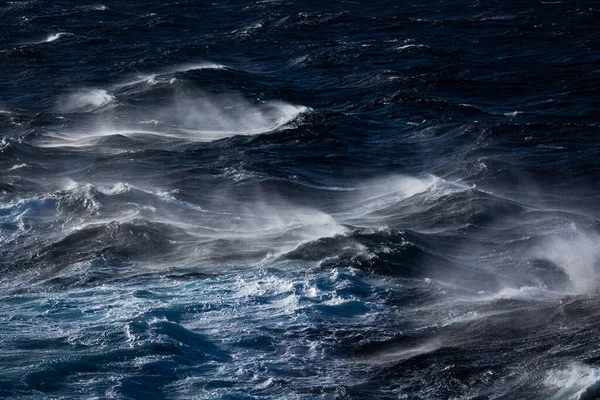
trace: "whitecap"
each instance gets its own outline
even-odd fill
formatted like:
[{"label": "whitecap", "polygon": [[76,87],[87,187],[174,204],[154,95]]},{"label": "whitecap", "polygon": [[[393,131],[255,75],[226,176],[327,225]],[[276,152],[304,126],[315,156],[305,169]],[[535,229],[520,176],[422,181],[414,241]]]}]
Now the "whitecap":
[{"label": "whitecap", "polygon": [[[92,146],[100,139],[118,135],[141,140],[148,139],[148,145],[157,144],[164,145],[166,138],[171,142],[174,138],[181,142],[208,142],[240,135],[258,135],[286,129],[303,114],[312,111],[309,107],[291,104],[280,101],[270,101],[254,104],[239,96],[233,95],[225,95],[217,96],[205,94],[196,97],[178,97],[171,103],[161,106],[151,107],[132,116],[134,120],[142,122],[116,125],[111,121],[100,121],[94,126],[79,131],[47,133],[40,143],[41,147],[83,147]],[[78,91],[59,104],[57,108],[60,112],[86,112],[100,110],[115,99],[105,91]]]},{"label": "whitecap", "polygon": [[584,398],[580,396],[585,392],[587,388],[593,385],[600,380],[600,374],[598,370],[589,366],[581,364],[573,364],[565,369],[554,369],[547,372],[543,383],[548,387],[556,390],[556,393],[548,400],[556,400],[570,398]]},{"label": "whitecap", "polygon": [[411,48],[420,48],[425,47],[425,45],[419,44],[405,44],[407,45],[403,45],[396,47],[396,50],[405,50]]},{"label": "whitecap", "polygon": [[7,169],[7,171],[11,171],[19,169],[28,167],[28,164],[24,163],[20,163],[22,164],[16,164],[11,167]]},{"label": "whitecap", "polygon": [[205,61],[204,62],[186,63],[178,65],[162,70],[156,71],[156,72],[139,75],[134,78],[117,84],[112,87],[116,89],[126,88],[144,83],[151,85],[155,85],[161,83],[166,83],[173,84],[176,80],[172,78],[163,79],[164,75],[171,75],[177,73],[181,73],[198,70],[213,70],[230,69],[227,65]]},{"label": "whitecap", "polygon": [[523,114],[523,112],[521,111],[513,111],[515,112],[510,112],[504,113],[504,116],[510,117],[514,117],[518,115]]},{"label": "whitecap", "polygon": [[60,33],[56,33],[48,35],[46,39],[39,43],[49,43],[57,40],[61,38],[62,37],[72,35],[71,33],[63,32],[58,32]]},{"label": "whitecap", "polygon": [[109,9],[108,7],[102,4],[96,4],[94,5],[80,6],[76,8],[83,10],[88,11],[105,11]]},{"label": "whitecap", "polygon": [[[186,133],[185,139],[201,142],[212,141],[234,136],[252,136],[274,132],[285,128],[302,114],[312,111],[309,107],[276,101],[253,105],[243,100],[232,106],[220,107],[213,103],[203,101],[193,104],[192,102],[178,121],[182,123],[180,131]],[[231,112],[235,107],[237,112]]]},{"label": "whitecap", "polygon": [[56,104],[57,111],[64,113],[77,113],[95,111],[109,104],[115,100],[114,96],[110,94],[105,90],[101,89],[83,89],[70,94]]},{"label": "whitecap", "polygon": [[433,187],[440,179],[432,175],[421,178],[404,175],[393,175],[369,180],[361,183],[347,201],[350,209],[348,211],[338,214],[339,218],[349,221],[359,219],[364,222],[370,218],[367,218],[370,214],[388,207],[425,191]]},{"label": "whitecap", "polygon": [[538,258],[548,260],[555,264],[565,272],[571,281],[571,290],[576,294],[581,294],[590,293],[598,290],[598,279],[600,275],[597,269],[600,265],[600,236],[596,234],[592,234],[579,231],[575,225],[571,225],[568,231],[563,234],[548,239],[534,251],[534,255]]},{"label": "whitecap", "polygon": [[254,31],[258,29],[263,27],[262,23],[258,22],[257,22],[250,24],[242,28],[236,29],[231,32],[236,37],[243,37],[248,36]]},{"label": "whitecap", "polygon": [[168,73],[185,72],[194,70],[215,69],[224,69],[229,68],[225,65],[211,62],[201,62],[199,63],[188,63],[173,67]]}]

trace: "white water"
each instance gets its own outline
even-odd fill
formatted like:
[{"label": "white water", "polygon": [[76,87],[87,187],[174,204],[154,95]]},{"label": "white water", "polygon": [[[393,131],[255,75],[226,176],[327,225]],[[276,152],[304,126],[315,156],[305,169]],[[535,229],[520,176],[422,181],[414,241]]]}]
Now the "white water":
[{"label": "white water", "polygon": [[113,95],[102,89],[81,89],[72,93],[71,93],[58,101],[56,105],[57,111],[61,113],[78,113],[95,111],[113,102],[115,98]]}]

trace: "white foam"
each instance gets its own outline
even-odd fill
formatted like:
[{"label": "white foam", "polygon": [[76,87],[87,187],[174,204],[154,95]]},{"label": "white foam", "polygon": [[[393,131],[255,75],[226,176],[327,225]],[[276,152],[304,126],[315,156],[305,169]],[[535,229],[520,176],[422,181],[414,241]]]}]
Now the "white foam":
[{"label": "white foam", "polygon": [[215,69],[224,69],[228,68],[226,65],[209,62],[202,62],[198,63],[190,63],[184,64],[171,68],[168,73],[185,72],[194,70]]},{"label": "white foam", "polygon": [[362,199],[371,202],[376,201],[383,198],[385,203],[392,201],[397,201],[411,197],[426,190],[440,179],[432,175],[423,178],[419,178],[406,175],[396,175],[388,177],[375,179],[365,183],[362,189],[367,197]]},{"label": "white foam", "polygon": [[518,115],[523,114],[523,112],[521,111],[513,111],[515,112],[510,112],[504,113],[504,116],[510,117],[514,117]]},{"label": "white foam", "polygon": [[263,27],[262,23],[258,22],[256,22],[239,29],[237,29],[231,32],[233,34],[237,37],[242,37],[250,35],[251,32]]},{"label": "white foam", "polygon": [[[308,107],[279,102],[270,102],[254,105],[240,98],[219,105],[208,98],[180,100],[173,104],[151,110],[138,116],[141,125],[116,126],[111,123],[98,123],[97,127],[84,130],[67,132],[48,133],[40,143],[40,147],[62,147],[83,148],[92,146],[100,139],[118,135],[133,138],[163,138],[176,139],[189,142],[208,142],[239,135],[257,135],[274,132],[285,128],[302,114],[312,111]],[[57,105],[57,109],[64,113],[87,112],[96,111],[114,102],[114,97],[104,91],[76,93]],[[154,125],[156,129],[149,130],[148,125]]]},{"label": "white foam", "polygon": [[396,175],[386,177],[373,179],[369,181],[363,182],[357,187],[348,200],[349,210],[338,214],[338,217],[343,220],[349,220],[360,219],[365,221],[370,214],[396,204],[419,193],[421,193],[432,187],[439,178],[431,176],[420,178],[404,175]]},{"label": "white foam", "polygon": [[212,221],[206,218],[204,224],[212,224],[213,230],[212,238],[218,239],[231,239],[252,242],[254,247],[262,247],[270,249],[271,255],[282,254],[290,251],[303,243],[325,237],[330,237],[347,232],[347,228],[338,223],[331,215],[314,209],[295,206],[281,201],[267,203],[256,199],[254,202],[240,206],[228,220],[216,214]]},{"label": "white foam", "polygon": [[11,167],[7,169],[7,171],[11,171],[27,167],[29,165],[25,163],[20,163],[22,164],[16,164]]},{"label": "white foam", "polygon": [[405,50],[411,48],[420,48],[425,47],[425,45],[419,44],[405,44],[407,45],[402,45],[395,48],[398,50]]},{"label": "white foam", "polygon": [[154,74],[148,74],[146,75],[139,75],[134,78],[121,83],[116,84],[112,87],[115,89],[118,89],[132,86],[137,85],[144,82],[149,83],[153,81],[156,75]]},{"label": "white foam", "polygon": [[179,73],[197,70],[224,69],[230,68],[224,64],[220,64],[207,61],[202,62],[190,63],[185,63],[151,73],[149,73],[138,75],[133,79],[114,85],[114,89],[124,88],[137,85],[141,83],[146,83],[150,85],[155,85],[161,83],[167,83],[171,84],[174,82],[174,78],[162,79],[159,78],[176,73]]},{"label": "white foam", "polygon": [[523,286],[518,288],[512,287],[508,287],[502,289],[496,293],[491,294],[483,293],[479,300],[488,301],[496,300],[501,299],[535,299],[540,300],[547,297],[553,293],[542,287],[536,286]]},{"label": "white foam", "polygon": [[272,132],[282,128],[302,114],[310,111],[309,107],[294,105],[277,101],[258,104],[252,104],[238,96],[227,100],[223,104],[219,104],[210,98],[191,99],[181,100],[177,102],[174,110],[184,131],[190,133],[189,139],[197,141],[210,141],[237,135],[257,135]]},{"label": "white foam", "polygon": [[[50,147],[84,147],[94,145],[98,139],[118,135],[134,138],[166,138],[192,142],[208,142],[238,135],[256,135],[273,132],[285,128],[302,114],[311,111],[308,107],[277,101],[252,104],[241,97],[228,95],[217,97],[207,95],[196,98],[175,98],[173,103],[140,112],[136,119],[143,122],[138,125],[117,126],[113,123],[99,123],[94,127],[75,132],[58,132],[46,135],[41,146]],[[110,103],[114,98],[104,92],[96,92],[83,95],[77,94],[61,104],[61,109],[73,112],[77,110],[96,110]],[[147,128],[152,124],[152,129]]]},{"label": "white foam", "polygon": [[[228,256],[246,259],[248,251],[256,255],[253,263],[260,265],[292,250],[302,243],[345,233],[348,229],[341,225],[329,214],[313,209],[293,205],[284,201],[257,196],[234,206],[226,213],[221,210],[211,211],[219,203],[207,204],[206,208],[175,199],[171,192],[165,192],[158,189],[139,189],[125,182],[108,185],[83,183],[67,180],[59,191],[49,196],[66,202],[69,207],[75,204],[88,211],[75,218],[70,214],[59,214],[56,218],[56,224],[61,226],[61,232],[71,232],[112,222],[127,223],[140,218],[150,222],[162,223],[181,229],[198,245],[194,253],[182,257],[181,263],[187,258],[191,264],[197,265],[202,260],[222,256],[222,245],[200,245],[206,243],[236,243]],[[97,195],[118,196],[134,191],[145,192],[148,196],[140,197],[135,193],[136,198],[140,198],[142,202],[126,200],[122,203],[123,207],[116,209],[112,206],[113,201]],[[223,197],[229,197],[224,192]]]},{"label": "white foam", "polygon": [[568,234],[554,237],[546,241],[545,243],[535,250],[534,254],[537,258],[546,259],[558,265],[570,277],[573,292],[578,294],[589,293],[597,290],[599,274],[596,267],[600,264],[600,236],[596,234],[591,234],[582,232],[572,225]]},{"label": "white foam", "polygon": [[82,89],[78,91],[70,94],[58,102],[56,106],[57,110],[62,113],[74,113],[94,111],[106,106],[115,100],[114,96],[110,94],[105,90],[101,89]]},{"label": "white foam", "polygon": [[600,378],[600,374],[598,370],[582,364],[574,364],[566,368],[551,370],[545,376],[544,383],[547,387],[558,390],[549,400],[556,400],[570,398],[576,399],[584,392],[586,388],[596,383]]},{"label": "white foam", "polygon": [[56,33],[48,35],[46,39],[39,43],[49,43],[57,40],[61,38],[62,37],[72,35],[71,33],[63,32],[58,32],[60,33]]},{"label": "white foam", "polygon": [[102,4],[94,4],[96,5],[82,6],[76,7],[83,10],[105,11],[109,9],[108,7]]}]

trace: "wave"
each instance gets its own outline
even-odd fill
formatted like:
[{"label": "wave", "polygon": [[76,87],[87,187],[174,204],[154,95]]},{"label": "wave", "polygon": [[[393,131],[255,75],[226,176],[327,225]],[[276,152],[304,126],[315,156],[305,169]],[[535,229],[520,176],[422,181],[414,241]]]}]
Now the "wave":
[{"label": "wave", "polygon": [[162,74],[169,74],[181,72],[185,72],[198,70],[211,69],[215,69],[219,70],[224,69],[228,69],[231,68],[225,65],[211,62],[201,62],[197,63],[188,63],[179,65],[172,68]]},{"label": "wave", "polygon": [[570,283],[568,288],[574,294],[580,294],[593,293],[599,290],[600,274],[600,235],[596,233],[581,231],[573,224],[568,232],[561,235],[554,235],[546,239],[534,250],[534,255],[541,260],[545,260],[567,276]]},{"label": "wave", "polygon": [[33,1],[9,1],[1,5],[0,179],[0,375],[0,396],[127,398],[332,398],[591,399],[599,397],[598,303],[600,299],[599,144],[597,112],[597,5],[566,2],[537,7],[516,2],[322,2],[310,4],[266,0],[255,2],[106,2]]},{"label": "wave", "polygon": [[[277,101],[269,101],[253,103],[237,95],[212,95],[204,93],[195,97],[175,96],[172,101],[162,105],[150,106],[146,110],[130,113],[129,117],[134,120],[127,124],[115,122],[109,117],[100,117],[90,125],[76,131],[66,131],[47,134],[38,144],[43,147],[65,147],[82,148],[97,145],[107,146],[107,137],[123,136],[134,139],[147,139],[150,146],[154,140],[159,146],[169,145],[169,141],[175,140],[174,144],[200,142],[208,142],[236,136],[250,136],[270,133],[285,129],[302,115],[311,111],[309,107]],[[64,112],[84,112],[102,110],[114,102],[115,98],[104,91],[93,90],[78,93],[71,96],[58,107]],[[152,125],[152,129],[148,129],[148,125]]]},{"label": "wave", "polygon": [[[150,73],[139,75],[133,79],[113,85],[113,89],[118,92],[119,91],[128,90],[128,93],[131,93],[131,88],[141,84],[146,84],[153,86],[162,83],[166,83],[170,84],[174,83],[176,79],[173,75],[179,73],[184,73],[201,70],[219,70],[232,69],[229,66],[213,62],[203,61],[204,62],[189,63],[185,63],[165,69]],[[136,91],[141,91],[144,89],[140,89]],[[158,78],[166,78],[163,80]]]},{"label": "wave", "polygon": [[407,44],[401,45],[395,48],[397,50],[405,50],[413,48],[419,48],[428,47],[422,44],[408,43],[410,44]]},{"label": "wave", "polygon": [[83,89],[70,94],[56,104],[57,111],[61,113],[78,113],[91,112],[99,110],[114,102],[115,100],[115,96],[102,89]]},{"label": "wave", "polygon": [[[233,203],[227,212],[218,208],[220,196],[202,206],[179,199],[173,194],[155,190],[143,190],[124,183],[107,187],[69,183],[64,189],[47,196],[25,200],[0,210],[0,221],[6,229],[6,235],[0,237],[8,252],[17,252],[26,258],[21,262],[36,269],[43,265],[61,265],[63,269],[73,264],[107,257],[118,262],[137,262],[153,260],[153,265],[210,266],[217,262],[244,262],[260,263],[292,249],[300,243],[344,232],[345,228],[337,223],[326,213],[285,203],[281,201],[255,198],[251,203]],[[45,239],[29,242],[25,238],[31,238],[40,234]]]},{"label": "wave", "polygon": [[[267,262],[303,261],[322,269],[350,267],[379,275],[389,275],[410,279],[431,279],[475,296],[477,301],[487,298],[507,298],[526,297],[537,290],[558,295],[589,293],[596,291],[596,279],[600,266],[600,241],[589,219],[582,216],[541,212],[496,196],[438,178],[386,177],[359,184],[352,190],[326,190],[330,199],[329,205],[320,209],[311,205],[310,199],[324,191],[317,189],[304,203],[298,199],[284,199],[275,192],[256,191],[240,186],[239,190],[212,190],[198,199],[176,192],[167,192],[154,188],[143,189],[124,183],[109,186],[69,184],[62,190],[20,206],[26,208],[16,214],[11,210],[4,218],[6,226],[17,223],[17,215],[28,215],[27,230],[16,230],[10,241],[28,232],[38,233],[50,228],[49,220],[67,234],[113,223],[126,224],[142,220],[181,231],[180,250],[186,249],[188,256],[165,255],[164,260],[184,266],[244,261],[255,265]],[[38,201],[51,202],[54,214],[41,214],[35,205]],[[561,230],[565,223],[573,223],[573,233],[565,235]],[[48,240],[57,240],[56,232]]]},{"label": "wave", "polygon": [[[309,107],[287,103],[279,100],[251,101],[235,93],[216,94],[203,91],[188,83],[173,87],[176,74],[205,69],[228,69],[225,65],[209,62],[198,62],[177,65],[154,74],[141,77],[137,80],[115,85],[112,90],[102,89],[80,89],[58,100],[55,105],[56,112],[61,114],[94,113],[100,114],[95,118],[86,120],[84,125],[68,127],[61,131],[48,133],[37,143],[42,147],[59,147],[84,148],[98,145],[108,149],[115,147],[111,152],[130,149],[139,146],[146,148],[166,145],[170,142],[177,144],[195,142],[208,142],[239,135],[248,136],[264,134],[286,129],[302,115],[312,111]],[[120,138],[133,139],[132,143],[123,142]],[[124,144],[127,148],[119,149],[119,144]],[[158,83],[166,83],[165,88]]]},{"label": "wave", "polygon": [[255,22],[241,28],[233,30],[231,33],[234,38],[246,38],[253,34],[257,29],[263,28],[263,24],[260,22]]},{"label": "wave", "polygon": [[579,400],[592,400],[597,398],[600,393],[600,374],[598,370],[589,366],[581,364],[574,364],[569,367],[564,369],[555,369],[547,372],[546,376],[543,382],[545,386],[558,391],[549,399],[556,400],[567,398],[576,398]]},{"label": "wave", "polygon": [[60,33],[49,34],[44,40],[37,42],[33,43],[35,44],[50,43],[55,41],[63,37],[70,36],[74,35],[72,33],[64,32],[58,32]]},{"label": "wave", "polygon": [[211,141],[226,137],[237,135],[254,135],[268,133],[281,129],[294,120],[300,115],[310,111],[308,107],[290,104],[279,101],[272,101],[253,104],[238,96],[232,96],[216,97],[206,96],[198,99],[177,99],[173,109],[161,110],[159,114],[163,114],[163,123],[170,124],[169,112],[175,117],[175,123],[184,127],[186,131],[194,135],[198,134],[197,139],[201,141],[207,140]]},{"label": "wave", "polygon": [[100,258],[116,259],[120,261],[145,260],[154,260],[158,262],[161,258],[166,257],[178,248],[175,244],[179,238],[187,236],[182,232],[170,225],[140,220],[122,223],[114,221],[107,224],[91,225],[75,230],[60,240],[40,250],[33,261],[34,263],[43,262],[65,267],[73,263]]},{"label": "wave", "polygon": [[110,9],[106,6],[102,4],[95,4],[93,5],[79,6],[76,8],[82,10],[87,11],[105,11]]}]

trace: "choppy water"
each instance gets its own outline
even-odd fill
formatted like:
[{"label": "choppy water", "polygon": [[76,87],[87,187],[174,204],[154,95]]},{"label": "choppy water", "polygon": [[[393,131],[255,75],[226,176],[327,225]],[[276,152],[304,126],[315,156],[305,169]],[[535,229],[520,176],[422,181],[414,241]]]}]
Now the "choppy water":
[{"label": "choppy water", "polygon": [[226,399],[600,399],[600,295],[599,148],[600,8],[596,1],[335,1],[200,2],[185,0],[86,4],[76,1],[13,1],[0,4],[0,396],[13,398]]}]

